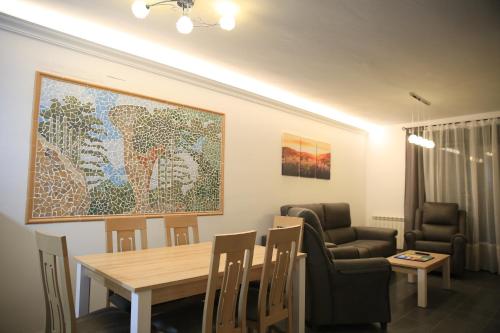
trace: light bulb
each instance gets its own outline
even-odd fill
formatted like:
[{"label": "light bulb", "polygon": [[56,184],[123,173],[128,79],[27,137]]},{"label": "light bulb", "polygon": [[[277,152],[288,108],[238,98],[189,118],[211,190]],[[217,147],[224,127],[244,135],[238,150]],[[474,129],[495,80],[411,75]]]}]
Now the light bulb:
[{"label": "light bulb", "polygon": [[182,33],[183,34],[189,34],[193,29],[193,23],[191,19],[188,16],[184,15],[180,17],[177,22],[176,25],[178,32]]},{"label": "light bulb", "polygon": [[411,134],[408,138],[408,142],[414,144],[416,143],[417,137],[415,134]]},{"label": "light bulb", "polygon": [[219,23],[220,27],[224,30],[230,31],[234,29],[236,24],[234,16],[229,15],[225,15],[220,18]]},{"label": "light bulb", "polygon": [[235,16],[238,11],[238,7],[236,4],[231,1],[226,0],[224,1],[220,1],[216,3],[216,9],[219,14],[223,17],[224,16],[230,16],[235,17]]},{"label": "light bulb", "polygon": [[139,0],[135,0],[131,7],[134,16],[140,19],[143,19],[148,16],[150,10],[149,9],[145,2],[146,1]]},{"label": "light bulb", "polygon": [[423,146],[424,142],[424,140],[421,136],[417,136],[415,140],[415,144],[421,146]]},{"label": "light bulb", "polygon": [[431,140],[428,140],[428,146],[427,148],[431,149],[435,148],[435,142]]}]

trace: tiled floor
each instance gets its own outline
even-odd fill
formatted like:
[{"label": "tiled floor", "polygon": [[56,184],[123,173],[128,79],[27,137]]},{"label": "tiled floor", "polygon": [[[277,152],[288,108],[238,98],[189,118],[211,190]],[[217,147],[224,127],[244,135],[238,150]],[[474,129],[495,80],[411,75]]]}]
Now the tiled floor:
[{"label": "tiled floor", "polygon": [[[428,282],[428,308],[424,309],[416,307],[417,299],[416,285],[408,283],[404,274],[393,273],[390,290],[391,300],[392,321],[388,326],[387,333],[417,333],[421,332],[430,333],[459,333],[463,332],[472,333],[500,333],[500,276],[484,272],[467,272],[462,279],[452,279],[452,290],[441,290],[441,275],[430,274]],[[346,332],[382,332],[378,324],[371,325],[359,325],[326,327],[316,331],[309,329],[307,333]]]}]

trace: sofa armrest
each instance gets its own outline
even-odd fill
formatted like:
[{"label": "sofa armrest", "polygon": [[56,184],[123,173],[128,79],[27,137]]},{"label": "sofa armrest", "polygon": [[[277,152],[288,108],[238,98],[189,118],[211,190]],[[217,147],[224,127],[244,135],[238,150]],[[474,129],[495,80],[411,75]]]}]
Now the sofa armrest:
[{"label": "sofa armrest", "polygon": [[328,248],[336,248],[338,245],[334,243],[329,242],[325,242],[325,247]]},{"label": "sofa armrest", "polygon": [[356,233],[357,239],[370,240],[381,240],[394,241],[397,234],[397,230],[395,229],[384,228],[372,227],[353,227]]},{"label": "sofa armrest", "polygon": [[466,261],[466,246],[467,240],[464,234],[456,234],[451,237],[452,255],[451,261],[452,271],[456,276],[461,276],[464,272]]},{"label": "sofa armrest", "polygon": [[421,230],[413,230],[405,233],[404,236],[406,247],[408,249],[415,249],[417,240],[423,240],[423,234]]},{"label": "sofa armrest", "polygon": [[391,266],[387,259],[383,258],[367,258],[365,259],[342,259],[333,261],[334,267],[334,271],[338,273],[345,274],[356,274],[378,272],[391,272]]},{"label": "sofa armrest", "polygon": [[361,256],[359,256],[359,252],[357,248],[350,246],[343,246],[341,247],[335,247],[326,249],[331,253],[333,259],[357,259]]},{"label": "sofa armrest", "polygon": [[452,249],[455,250],[455,249],[460,250],[464,249],[465,251],[465,247],[467,242],[465,235],[461,234],[456,234],[451,237],[451,239]]}]

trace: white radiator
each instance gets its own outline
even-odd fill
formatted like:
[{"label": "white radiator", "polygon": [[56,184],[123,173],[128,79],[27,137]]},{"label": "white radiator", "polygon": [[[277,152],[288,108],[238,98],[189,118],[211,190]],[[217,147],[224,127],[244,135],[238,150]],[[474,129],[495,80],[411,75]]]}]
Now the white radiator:
[{"label": "white radiator", "polygon": [[404,218],[400,217],[373,216],[369,222],[369,226],[376,227],[388,228],[397,230],[397,249],[403,249],[404,243]]}]

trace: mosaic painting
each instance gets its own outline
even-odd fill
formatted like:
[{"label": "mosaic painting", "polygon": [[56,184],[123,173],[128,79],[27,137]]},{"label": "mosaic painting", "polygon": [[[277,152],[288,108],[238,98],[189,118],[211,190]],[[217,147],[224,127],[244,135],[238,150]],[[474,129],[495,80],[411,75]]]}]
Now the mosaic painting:
[{"label": "mosaic painting", "polygon": [[286,133],[284,133],[282,140],[282,175],[309,178],[325,179],[330,180],[331,164],[331,148],[330,144],[309,139]]},{"label": "mosaic painting", "polygon": [[222,114],[65,79],[37,72],[37,77],[28,204],[28,223],[79,220],[96,220],[109,215],[139,215],[157,216],[168,213],[222,214],[223,204],[223,171],[224,115]]}]

